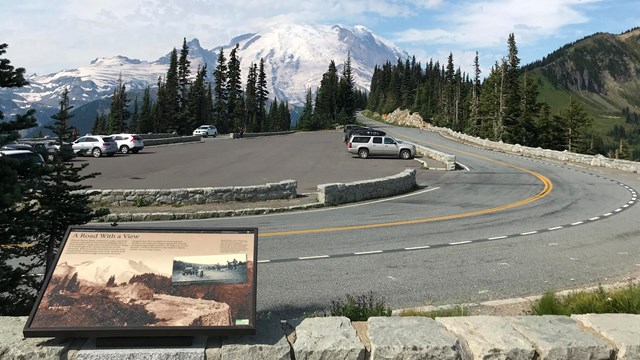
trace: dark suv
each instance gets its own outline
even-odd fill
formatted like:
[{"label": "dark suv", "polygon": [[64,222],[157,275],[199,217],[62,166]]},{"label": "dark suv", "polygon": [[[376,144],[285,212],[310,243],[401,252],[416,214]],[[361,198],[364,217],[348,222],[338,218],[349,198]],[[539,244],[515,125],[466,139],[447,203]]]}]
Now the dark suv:
[{"label": "dark suv", "polygon": [[357,135],[381,136],[385,136],[386,132],[379,130],[378,130],[371,128],[362,127],[358,127],[356,128],[352,128],[352,129],[345,132],[345,136],[344,141],[347,142],[352,136]]}]

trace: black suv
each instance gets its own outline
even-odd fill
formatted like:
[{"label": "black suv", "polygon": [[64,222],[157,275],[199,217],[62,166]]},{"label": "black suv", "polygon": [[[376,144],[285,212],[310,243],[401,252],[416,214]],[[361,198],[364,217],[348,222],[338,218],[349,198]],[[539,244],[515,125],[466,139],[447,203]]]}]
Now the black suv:
[{"label": "black suv", "polygon": [[354,128],[346,132],[345,131],[345,136],[344,141],[345,143],[354,135],[380,136],[385,136],[386,132],[379,130],[378,130],[371,128],[367,128],[361,127],[359,128]]}]

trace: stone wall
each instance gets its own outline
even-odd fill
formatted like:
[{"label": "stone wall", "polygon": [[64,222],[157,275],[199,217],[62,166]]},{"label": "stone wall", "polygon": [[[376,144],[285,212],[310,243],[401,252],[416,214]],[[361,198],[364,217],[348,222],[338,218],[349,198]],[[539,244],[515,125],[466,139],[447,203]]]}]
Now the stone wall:
[{"label": "stone wall", "polygon": [[447,171],[451,171],[456,169],[456,159],[455,155],[448,154],[426,147],[419,145],[415,145],[417,150],[418,154],[435,160],[444,164]]},{"label": "stone wall", "polygon": [[391,196],[408,192],[416,188],[416,169],[408,169],[398,174],[383,178],[346,183],[338,183],[317,185],[319,203],[331,206]]},{"label": "stone wall", "polygon": [[181,143],[192,142],[197,142],[201,141],[201,136],[177,136],[167,137],[148,139],[143,135],[143,141],[145,146],[151,146],[169,144]]},{"label": "stone wall", "polygon": [[490,149],[505,152],[517,154],[530,157],[543,158],[560,161],[615,169],[635,173],[640,173],[640,162],[607,158],[601,155],[588,155],[569,152],[527,147],[516,144],[515,145],[483,139],[454,131],[450,129],[431,126],[425,123],[418,113],[411,114],[408,110],[401,110],[397,109],[392,113],[384,117],[385,121],[394,124],[419,128],[423,128],[427,130],[437,132],[444,136]]},{"label": "stone wall", "polygon": [[640,359],[640,315],[620,314],[591,314],[566,316],[526,316],[504,317],[478,316],[441,318],[415,317],[374,317],[363,323],[352,323],[346,317],[323,317],[287,320],[284,324],[277,320],[257,320],[255,336],[195,338],[191,347],[96,348],[94,339],[22,338],[22,331],[27,317],[0,317],[0,360],[23,359],[111,359],[193,359],[212,360],[279,359],[357,360],[372,359],[430,359],[447,360],[492,359],[617,360]]},{"label": "stone wall", "polygon": [[268,183],[263,185],[247,186],[216,187],[173,189],[121,189],[105,190],[91,189],[78,191],[82,193],[88,194],[92,202],[104,206],[122,206],[187,205],[216,203],[232,201],[246,202],[285,199],[294,199],[297,195],[297,180],[285,180],[277,183]]}]

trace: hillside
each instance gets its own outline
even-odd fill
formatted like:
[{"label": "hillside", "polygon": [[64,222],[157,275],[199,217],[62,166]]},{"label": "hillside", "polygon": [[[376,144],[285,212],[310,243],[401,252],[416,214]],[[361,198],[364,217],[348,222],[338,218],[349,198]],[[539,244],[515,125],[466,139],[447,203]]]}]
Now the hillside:
[{"label": "hillside", "polygon": [[588,108],[590,113],[598,116],[620,114],[623,108],[628,108],[633,112],[640,113],[640,27],[618,35],[604,33],[598,33],[566,45],[542,59],[522,68],[535,76],[539,77],[539,83],[543,85],[541,92],[554,110],[559,106],[563,106],[566,101],[558,101],[558,96],[567,98],[571,95],[578,95]]},{"label": "hillside", "polygon": [[623,141],[628,146],[627,152],[635,159],[640,155],[640,124],[638,120],[640,112],[640,28],[635,28],[621,34],[597,33],[566,45],[540,60],[522,67],[529,76],[536,80],[539,86],[541,100],[547,103],[551,108],[552,113],[557,113],[567,106],[570,97],[577,97],[593,120],[593,131],[603,139],[603,147],[613,152]]}]

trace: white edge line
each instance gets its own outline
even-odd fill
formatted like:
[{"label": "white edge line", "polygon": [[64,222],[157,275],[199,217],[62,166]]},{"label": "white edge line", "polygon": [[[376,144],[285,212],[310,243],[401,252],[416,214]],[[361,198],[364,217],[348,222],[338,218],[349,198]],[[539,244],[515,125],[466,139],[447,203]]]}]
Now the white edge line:
[{"label": "white edge line", "polygon": [[612,213],[605,213],[607,214],[603,214],[603,216],[607,217],[612,215]]},{"label": "white edge line", "polygon": [[522,233],[520,235],[524,236],[527,235],[536,234],[539,232],[537,231],[532,231],[528,232]]},{"label": "white edge line", "polygon": [[588,220],[593,221],[598,220],[601,218],[599,217],[593,217],[595,218],[591,218]]},{"label": "white edge line", "polygon": [[418,246],[414,247],[409,247],[403,249],[405,250],[412,250],[427,249],[431,247],[429,246]]},{"label": "white edge line", "polygon": [[329,258],[329,255],[321,255],[319,256],[312,256],[302,257],[298,257],[298,260],[309,260],[314,259]]},{"label": "white edge line", "polygon": [[380,250],[376,250],[374,251],[357,252],[354,253],[354,255],[365,255],[370,254],[381,253],[384,251]]},{"label": "white edge line", "polygon": [[622,208],[617,208],[619,209],[614,210],[614,212],[618,212],[622,211]]},{"label": "white edge line", "polygon": [[625,208],[630,207],[628,206],[630,205],[626,204],[621,207]]},{"label": "white edge line", "polygon": [[509,236],[495,236],[497,237],[492,237],[486,239],[488,240],[493,240],[504,239],[508,237]]},{"label": "white edge line", "polygon": [[582,221],[578,221],[580,222],[576,222],[569,225],[575,226],[578,225],[585,223]]},{"label": "white edge line", "polygon": [[448,245],[456,245],[467,244],[473,242],[470,240],[466,240],[468,241],[464,241],[448,243]]},{"label": "white edge line", "polygon": [[258,260],[257,263],[267,263],[271,262],[271,260]]},{"label": "white edge line", "polygon": [[549,228],[546,230],[550,231],[559,230],[557,229],[561,229],[564,227],[562,226],[558,226],[556,227]]}]

